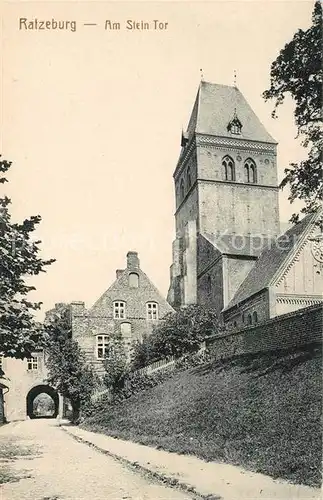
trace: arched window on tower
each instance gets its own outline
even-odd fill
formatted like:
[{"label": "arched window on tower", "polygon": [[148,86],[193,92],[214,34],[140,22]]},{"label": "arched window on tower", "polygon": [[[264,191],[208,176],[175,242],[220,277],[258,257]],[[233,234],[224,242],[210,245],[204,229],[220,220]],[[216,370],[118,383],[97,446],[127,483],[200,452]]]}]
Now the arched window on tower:
[{"label": "arched window on tower", "polygon": [[235,165],[233,159],[229,156],[228,155],[223,158],[222,162],[224,178],[227,181],[234,181],[235,179]]},{"label": "arched window on tower", "polygon": [[187,174],[187,190],[189,190],[191,188],[192,182],[191,172],[190,167],[188,167]]},{"label": "arched window on tower", "polygon": [[256,166],[255,162],[251,159],[250,158],[246,160],[244,166],[245,178],[245,182],[250,183],[256,183],[257,181],[257,173]]},{"label": "arched window on tower", "polygon": [[185,195],[185,192],[184,181],[185,180],[181,179],[180,186],[180,199],[183,200]]},{"label": "arched window on tower", "polygon": [[254,324],[258,323],[258,316],[256,311],[254,311],[253,314],[253,322]]}]

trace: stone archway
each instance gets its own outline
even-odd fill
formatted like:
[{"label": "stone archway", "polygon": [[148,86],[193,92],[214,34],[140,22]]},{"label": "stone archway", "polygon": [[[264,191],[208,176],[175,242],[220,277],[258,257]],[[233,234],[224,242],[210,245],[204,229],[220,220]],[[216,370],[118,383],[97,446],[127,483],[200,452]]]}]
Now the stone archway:
[{"label": "stone archway", "polygon": [[[50,386],[44,384],[40,384],[30,389],[26,397],[26,408],[27,416],[32,419],[39,418],[56,418],[59,412],[59,397],[58,393],[55,389]],[[33,406],[34,401],[36,397],[43,393],[49,395],[52,399],[54,403],[54,410],[53,415],[45,417],[40,417],[35,414]]]}]

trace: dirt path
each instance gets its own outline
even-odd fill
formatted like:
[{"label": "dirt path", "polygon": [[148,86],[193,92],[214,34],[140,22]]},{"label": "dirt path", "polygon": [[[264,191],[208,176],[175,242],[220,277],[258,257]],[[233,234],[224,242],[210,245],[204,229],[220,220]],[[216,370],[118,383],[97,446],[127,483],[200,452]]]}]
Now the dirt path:
[{"label": "dirt path", "polygon": [[[14,474],[19,481],[6,483],[0,486],[0,500],[6,500],[113,500],[144,500],[148,499],[161,500],[188,500],[194,498],[189,494],[152,481],[141,474],[128,468],[117,461],[74,439],[57,426],[57,420],[30,420],[22,422],[13,423],[0,427],[0,440],[1,444],[16,450],[17,459],[0,463],[0,468],[10,469],[10,475]],[[19,456],[25,449],[25,456]]]}]

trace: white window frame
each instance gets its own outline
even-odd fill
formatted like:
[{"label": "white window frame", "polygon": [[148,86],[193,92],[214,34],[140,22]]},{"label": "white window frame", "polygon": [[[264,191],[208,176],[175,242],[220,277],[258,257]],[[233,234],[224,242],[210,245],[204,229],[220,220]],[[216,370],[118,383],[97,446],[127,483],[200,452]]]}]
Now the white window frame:
[{"label": "white window frame", "polygon": [[113,302],[113,315],[114,319],[125,319],[126,317],[126,303],[123,301],[118,300]]},{"label": "white window frame", "polygon": [[27,358],[27,370],[30,371],[37,371],[39,368],[39,360],[38,356],[32,356],[31,358]]},{"label": "white window frame", "polygon": [[[96,336],[96,356],[97,360],[104,360],[106,356],[107,350],[108,352],[109,343],[109,339],[108,335],[104,334],[100,334]],[[102,351],[102,352],[99,356],[99,349],[101,353],[101,349]]]},{"label": "white window frame", "polygon": [[159,307],[158,303],[154,301],[151,301],[146,303],[146,314],[147,320],[158,320],[159,318]]}]

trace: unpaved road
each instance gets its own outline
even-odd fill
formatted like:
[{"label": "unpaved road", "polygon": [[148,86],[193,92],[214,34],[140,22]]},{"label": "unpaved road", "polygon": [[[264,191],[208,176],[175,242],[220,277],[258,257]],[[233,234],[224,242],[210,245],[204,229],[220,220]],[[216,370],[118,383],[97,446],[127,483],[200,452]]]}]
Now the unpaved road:
[{"label": "unpaved road", "polygon": [[17,458],[6,463],[1,462],[0,467],[9,467],[19,481],[6,483],[0,485],[0,500],[9,500],[123,500],[190,500],[194,497],[189,494],[153,481],[140,473],[125,466],[116,460],[99,452],[85,444],[78,442],[60,428],[55,420],[39,419],[13,423],[0,427],[0,443],[6,443],[7,448],[12,446],[16,450],[29,450],[29,454]]}]

